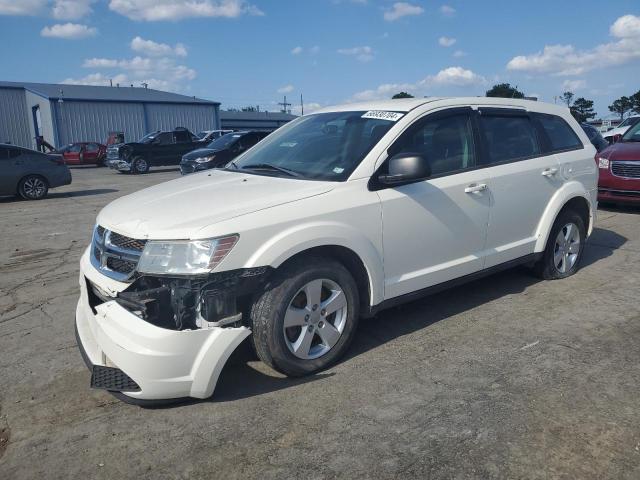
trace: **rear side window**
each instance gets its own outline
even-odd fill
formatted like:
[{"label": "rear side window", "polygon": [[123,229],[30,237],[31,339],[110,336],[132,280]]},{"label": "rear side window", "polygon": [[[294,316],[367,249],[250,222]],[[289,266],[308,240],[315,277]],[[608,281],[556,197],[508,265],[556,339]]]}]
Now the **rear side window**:
[{"label": "rear side window", "polygon": [[97,152],[99,149],[99,145],[94,143],[90,143],[86,145],[86,148],[87,152]]},{"label": "rear side window", "polygon": [[553,152],[570,150],[574,149],[583,148],[582,143],[571,127],[569,126],[565,120],[558,116],[552,115],[537,114],[536,117],[540,123],[549,141],[551,150]]},{"label": "rear side window", "polygon": [[538,155],[540,151],[535,130],[529,118],[525,116],[490,114],[482,114],[480,118],[480,124],[486,140],[488,160],[492,164],[513,161]]}]

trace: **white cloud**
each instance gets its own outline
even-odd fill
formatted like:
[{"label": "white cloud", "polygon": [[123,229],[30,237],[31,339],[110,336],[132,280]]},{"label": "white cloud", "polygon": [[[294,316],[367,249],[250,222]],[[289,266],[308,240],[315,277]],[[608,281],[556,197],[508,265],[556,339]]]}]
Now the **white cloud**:
[{"label": "white cloud", "polygon": [[67,23],[63,24],[56,24],[44,27],[41,31],[41,36],[45,37],[65,39],[79,39],[94,36],[97,34],[97,29],[83,24]]},{"label": "white cloud", "polygon": [[297,46],[292,49],[291,52],[292,55],[299,55],[306,52],[310,55],[315,55],[320,52],[320,47],[316,45],[305,49],[301,46]]},{"label": "white cloud", "polygon": [[395,21],[401,18],[407,16],[411,16],[420,15],[425,11],[422,7],[405,2],[397,2],[393,4],[392,8],[385,11],[384,14],[384,19],[387,21]]},{"label": "white cloud", "polygon": [[77,20],[86,16],[92,12],[91,4],[94,0],[55,0],[52,9],[52,16],[57,19],[62,20]]},{"label": "white cloud", "polygon": [[130,45],[131,49],[142,54],[150,56],[171,56],[173,55],[183,57],[187,56],[187,50],[180,42],[173,47],[167,44],[159,43],[150,40],[146,40],[137,35],[131,42]]},{"label": "white cloud", "polygon": [[587,84],[585,80],[580,79],[574,80],[570,80],[566,79],[562,84],[562,87],[563,91],[572,91],[572,92],[583,89],[585,88]]},{"label": "white cloud", "polygon": [[453,46],[456,42],[457,40],[454,38],[447,37],[445,36],[441,36],[438,41],[439,45],[445,47],[449,47]]},{"label": "white cloud", "polygon": [[374,53],[372,48],[368,46],[363,46],[359,47],[355,47],[351,48],[339,49],[336,51],[340,54],[355,57],[359,61],[365,63],[370,61],[374,59]]},{"label": "white cloud", "polygon": [[44,8],[48,1],[49,0],[0,0],[0,15],[36,15]]},{"label": "white cloud", "polygon": [[110,0],[109,8],[113,11],[134,20],[155,21],[175,21],[187,18],[208,17],[235,18],[245,15],[254,15],[261,16],[265,14],[260,9],[244,0]]},{"label": "white cloud", "polygon": [[118,60],[113,59],[99,58],[93,58],[85,60],[82,66],[85,68],[114,68],[118,67]]},{"label": "white cloud", "polygon": [[278,93],[284,94],[292,92],[294,90],[294,86],[290,84],[289,84],[278,89],[277,92]]},{"label": "white cloud", "polygon": [[296,46],[291,50],[291,54],[296,55],[298,55],[302,53],[303,52],[303,48],[300,46]]},{"label": "white cloud", "polygon": [[460,58],[466,56],[467,54],[465,51],[461,50],[457,50],[453,53],[453,57],[458,58]]},{"label": "white cloud", "polygon": [[455,15],[456,11],[456,9],[448,5],[442,5],[439,9],[442,15],[451,17]]},{"label": "white cloud", "polygon": [[640,17],[632,15],[626,15],[617,19],[610,28],[610,34],[618,40],[598,45],[588,50],[578,50],[572,45],[546,45],[542,51],[529,55],[516,56],[508,62],[507,69],[514,71],[541,74],[549,73],[553,75],[580,75],[592,70],[601,69],[624,64],[640,59]]},{"label": "white cloud", "polygon": [[69,78],[64,79],[61,83],[66,84],[85,85],[102,86],[106,86],[110,85],[110,80],[114,85],[119,84],[127,87],[129,84],[128,78],[123,74],[112,76],[107,76],[101,73],[93,73],[79,79]]},{"label": "white cloud", "polygon": [[[304,114],[308,114],[313,112],[323,107],[323,105],[319,103],[315,102],[304,102]],[[291,113],[295,115],[301,115],[302,111],[300,104],[294,104],[291,108]]]},{"label": "white cloud", "polygon": [[482,76],[461,67],[450,67],[440,71],[434,75],[430,75],[419,81],[414,83],[395,83],[383,84],[374,89],[367,90],[359,92],[352,96],[352,100],[359,101],[363,101],[381,99],[388,99],[394,94],[404,90],[417,96],[427,95],[430,89],[436,88],[446,88],[450,87],[467,88],[484,85],[487,83],[486,79]]}]

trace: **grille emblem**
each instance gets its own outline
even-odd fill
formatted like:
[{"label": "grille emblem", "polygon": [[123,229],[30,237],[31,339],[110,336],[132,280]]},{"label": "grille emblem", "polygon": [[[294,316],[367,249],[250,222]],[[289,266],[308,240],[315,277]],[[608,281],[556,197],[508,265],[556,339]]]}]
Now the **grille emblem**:
[{"label": "grille emblem", "polygon": [[145,240],[136,240],[113,232],[98,225],[94,231],[90,258],[92,265],[104,275],[119,281],[129,281],[133,275],[143,248],[145,244]]}]

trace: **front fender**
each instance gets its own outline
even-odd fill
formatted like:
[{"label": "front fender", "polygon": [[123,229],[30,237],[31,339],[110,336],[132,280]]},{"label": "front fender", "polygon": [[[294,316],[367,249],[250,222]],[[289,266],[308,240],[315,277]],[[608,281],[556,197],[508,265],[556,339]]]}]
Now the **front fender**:
[{"label": "front fender", "polygon": [[255,252],[249,259],[245,265],[246,268],[268,265],[277,268],[294,255],[312,248],[326,246],[338,246],[346,248],[352,251],[360,258],[367,272],[371,295],[370,302],[372,306],[382,302],[384,298],[384,275],[382,255],[371,240],[358,230],[348,225],[335,222],[315,222],[311,224],[302,224],[291,227],[267,239]]},{"label": "front fender", "polygon": [[589,236],[593,227],[595,211],[591,192],[585,189],[584,185],[577,181],[571,181],[566,183],[555,193],[544,212],[538,226],[536,233],[537,239],[534,251],[539,252],[544,251],[551,229],[559,213],[566,203],[572,199],[578,197],[584,198],[588,202],[590,219],[587,227],[587,236]]}]

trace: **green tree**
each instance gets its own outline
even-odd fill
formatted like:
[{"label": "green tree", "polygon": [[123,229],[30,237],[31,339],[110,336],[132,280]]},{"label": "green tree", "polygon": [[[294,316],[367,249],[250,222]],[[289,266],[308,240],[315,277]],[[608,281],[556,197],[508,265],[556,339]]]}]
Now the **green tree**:
[{"label": "green tree", "polygon": [[593,108],[594,103],[592,100],[588,100],[582,97],[575,100],[570,108],[571,113],[578,122],[585,122],[590,119],[594,118],[596,114]]},{"label": "green tree", "polygon": [[402,91],[392,96],[392,99],[413,98],[414,98],[414,96],[406,92]]},{"label": "green tree", "polygon": [[629,97],[632,103],[632,110],[636,113],[640,114],[640,89],[639,91],[630,97]]},{"label": "green tree", "polygon": [[620,115],[620,119],[623,120],[626,113],[634,108],[633,100],[629,97],[623,96],[613,102],[608,108],[611,112],[616,113]]},{"label": "green tree", "polygon": [[486,97],[516,98],[521,99],[525,97],[524,93],[518,90],[517,86],[513,87],[508,83],[500,83],[502,84],[497,84],[487,91],[486,92]]},{"label": "green tree", "polygon": [[571,105],[573,100],[574,95],[572,92],[566,91],[560,96],[560,97],[562,101],[567,104],[568,109]]}]

